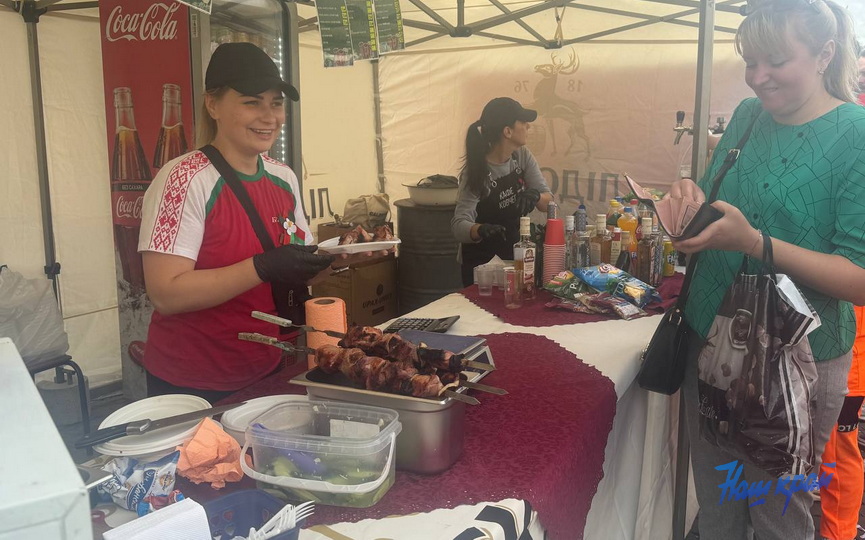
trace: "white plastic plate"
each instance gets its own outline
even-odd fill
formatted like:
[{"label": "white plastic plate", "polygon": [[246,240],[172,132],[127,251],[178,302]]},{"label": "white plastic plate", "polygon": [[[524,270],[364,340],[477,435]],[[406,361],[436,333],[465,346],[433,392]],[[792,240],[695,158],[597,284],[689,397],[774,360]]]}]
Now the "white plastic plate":
[{"label": "white plastic plate", "polygon": [[[191,439],[200,420],[195,420],[190,422],[139,434],[126,436],[94,446],[95,451],[105,455],[133,457],[152,454],[164,450],[171,450]],[[181,394],[171,394],[142,399],[119,409],[107,417],[100,425],[100,429],[141,419],[158,419],[210,408],[211,404],[206,400],[197,396]]]},{"label": "white plastic plate", "polygon": [[339,238],[335,237],[319,243],[319,250],[332,254],[351,254],[372,251],[387,250],[401,243],[401,240],[397,238],[389,241],[381,241],[358,243],[342,245],[338,245]]}]

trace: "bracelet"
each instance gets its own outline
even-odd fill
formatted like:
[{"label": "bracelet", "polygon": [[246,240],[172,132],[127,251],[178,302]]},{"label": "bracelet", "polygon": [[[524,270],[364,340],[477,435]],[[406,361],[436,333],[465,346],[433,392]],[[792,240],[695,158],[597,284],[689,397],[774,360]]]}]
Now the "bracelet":
[{"label": "bracelet", "polygon": [[746,253],[748,256],[753,258],[753,255],[751,255],[754,250],[763,238],[763,234],[761,230],[757,229],[755,230],[759,233],[757,238],[751,247]]}]

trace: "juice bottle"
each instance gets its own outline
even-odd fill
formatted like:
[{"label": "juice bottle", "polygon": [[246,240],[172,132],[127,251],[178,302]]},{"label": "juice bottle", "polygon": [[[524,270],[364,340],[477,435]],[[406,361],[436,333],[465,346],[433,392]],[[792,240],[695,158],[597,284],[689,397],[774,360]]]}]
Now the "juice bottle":
[{"label": "juice bottle", "polygon": [[[626,231],[629,233],[629,246],[626,248],[630,251],[635,252],[637,243],[637,229],[639,225],[632,206],[626,206],[623,213],[620,217],[617,224],[623,233]],[[623,235],[623,250],[625,249],[624,245],[624,233]]]}]

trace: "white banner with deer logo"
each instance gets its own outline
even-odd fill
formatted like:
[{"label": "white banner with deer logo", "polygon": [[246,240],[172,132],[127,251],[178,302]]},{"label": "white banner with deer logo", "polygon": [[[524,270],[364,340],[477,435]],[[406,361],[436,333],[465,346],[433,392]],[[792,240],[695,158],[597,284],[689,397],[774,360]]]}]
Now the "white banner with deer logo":
[{"label": "white banner with deer logo", "polygon": [[[528,144],[564,212],[573,212],[582,201],[590,213],[604,211],[610,198],[628,191],[621,174],[628,173],[643,186],[664,189],[679,175],[680,165],[690,165],[692,137],[686,135],[674,146],[676,110],[686,110],[685,126],[692,124],[696,78],[696,43],[619,42],[608,44],[580,44],[553,51],[530,47],[508,47],[415,54],[408,52],[387,56],[381,60],[381,110],[386,190],[394,200],[408,196],[404,186],[434,173],[457,175],[462,163],[467,125],[477,119],[486,102],[496,96],[509,96],[538,111],[538,120],[531,125]],[[743,81],[744,66],[730,42],[716,43],[710,125],[721,115],[728,121],[740,99],[753,95]],[[538,222],[544,218],[537,211],[532,217]]]}]

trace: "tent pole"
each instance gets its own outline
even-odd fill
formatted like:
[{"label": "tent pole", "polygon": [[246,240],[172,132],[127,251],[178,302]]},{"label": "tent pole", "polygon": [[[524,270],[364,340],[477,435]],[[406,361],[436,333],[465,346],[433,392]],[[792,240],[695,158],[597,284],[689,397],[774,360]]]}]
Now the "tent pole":
[{"label": "tent pole", "polygon": [[50,185],[48,174],[46,139],[40,63],[37,26],[39,18],[47,9],[37,8],[34,0],[24,0],[22,12],[26,25],[27,31],[31,89],[33,108],[38,180],[39,181],[44,252],[45,254],[45,274],[52,280],[55,296],[59,302],[59,289],[56,277],[60,271],[60,265],[56,259],[56,252],[51,205]]},{"label": "tent pole", "polygon": [[710,112],[710,100],[714,38],[715,0],[707,0],[701,3],[699,25],[696,92],[696,97],[693,121],[693,141],[692,172],[694,180],[701,178],[705,171],[708,139],[708,128]]},{"label": "tent pole", "polygon": [[375,142],[376,148],[378,176],[377,181],[377,189],[379,193],[385,193],[386,187],[386,183],[384,171],[383,154],[382,126],[381,121],[380,76],[379,67],[380,69],[380,59],[372,59],[372,67],[374,102],[374,117],[376,138]]},{"label": "tent pole", "polygon": [[[715,0],[704,0],[700,4],[696,91],[695,106],[693,118],[693,136],[692,177],[698,179],[703,176],[706,166],[708,130],[714,37]],[[683,539],[686,533],[685,526],[688,493],[689,459],[690,448],[685,421],[685,409],[687,405],[680,390],[679,402],[676,472],[675,476],[673,522],[673,540]]]},{"label": "tent pole", "polygon": [[[283,2],[284,8],[283,12],[286,34],[283,44],[283,54],[287,61],[287,81],[296,88],[300,89],[299,32],[299,18],[296,2]],[[302,193],[302,183],[303,173],[301,135],[301,110],[300,103],[286,99],[287,109],[287,117],[286,122],[290,131],[289,144],[287,151],[288,164],[296,173],[298,177],[298,183]]]}]

